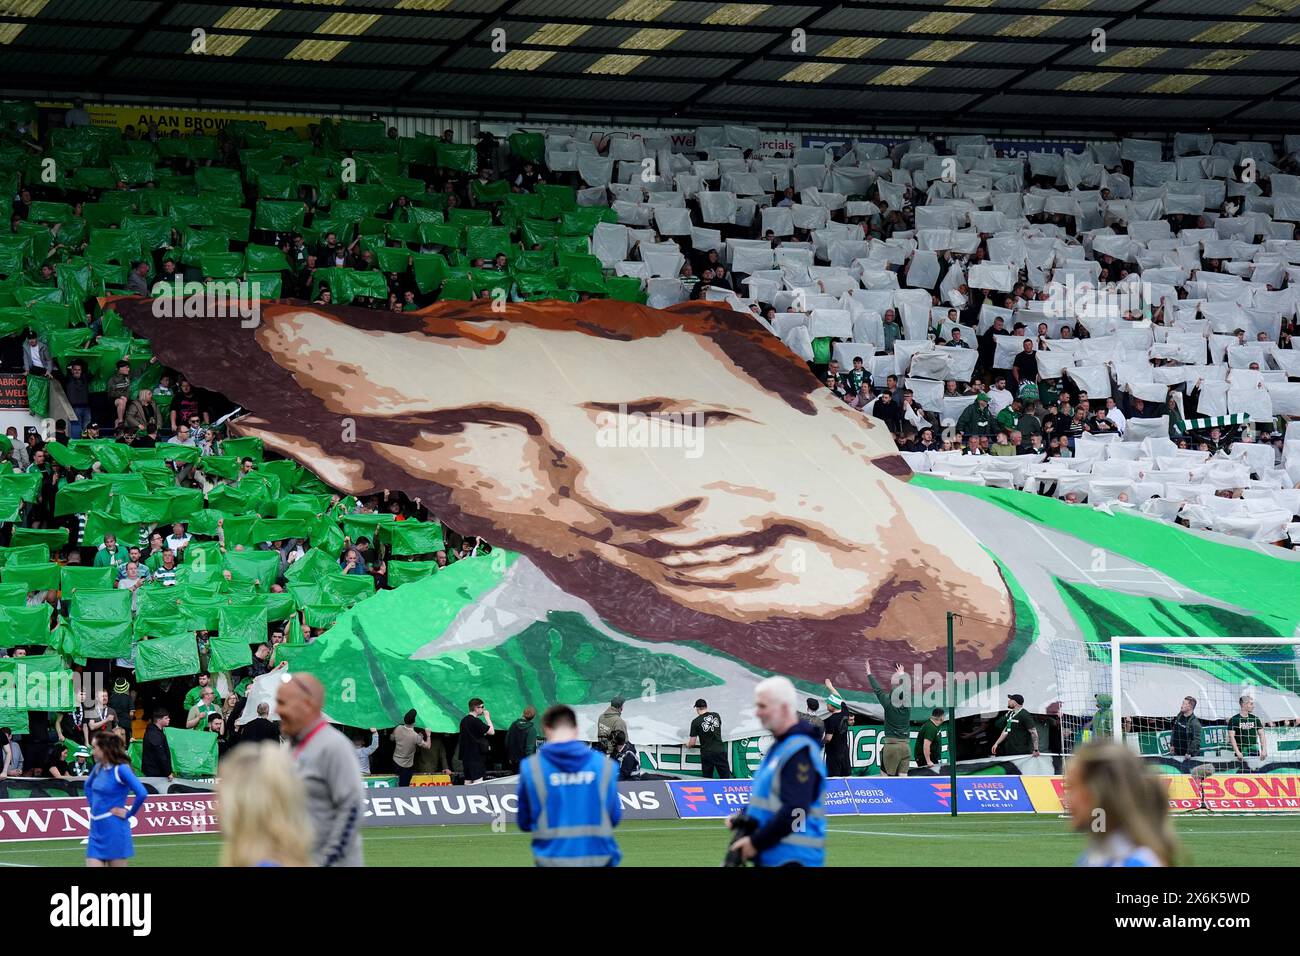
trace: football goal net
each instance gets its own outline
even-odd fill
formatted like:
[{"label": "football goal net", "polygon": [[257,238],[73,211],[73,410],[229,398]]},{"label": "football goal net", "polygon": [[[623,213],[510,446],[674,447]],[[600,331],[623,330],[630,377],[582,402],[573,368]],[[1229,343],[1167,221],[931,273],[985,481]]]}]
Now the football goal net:
[{"label": "football goal net", "polygon": [[1123,742],[1168,773],[1300,773],[1300,639],[1268,637],[1132,637],[1116,637],[1107,642],[1053,641],[1051,651],[1057,682],[1063,751],[1067,756],[1087,740],[1109,737]]}]

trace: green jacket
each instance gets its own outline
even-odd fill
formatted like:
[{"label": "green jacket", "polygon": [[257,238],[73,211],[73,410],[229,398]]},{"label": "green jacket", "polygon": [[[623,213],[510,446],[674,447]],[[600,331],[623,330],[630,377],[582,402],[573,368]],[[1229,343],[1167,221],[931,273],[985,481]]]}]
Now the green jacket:
[{"label": "green jacket", "polygon": [[889,738],[900,738],[904,740],[909,740],[911,727],[910,720],[910,708],[906,702],[901,705],[894,702],[890,691],[882,687],[873,675],[869,675],[869,682],[884,712],[885,736]]},{"label": "green jacket", "polygon": [[964,410],[957,421],[957,429],[963,436],[993,436],[996,431],[996,423],[987,405],[981,410],[978,399]]}]

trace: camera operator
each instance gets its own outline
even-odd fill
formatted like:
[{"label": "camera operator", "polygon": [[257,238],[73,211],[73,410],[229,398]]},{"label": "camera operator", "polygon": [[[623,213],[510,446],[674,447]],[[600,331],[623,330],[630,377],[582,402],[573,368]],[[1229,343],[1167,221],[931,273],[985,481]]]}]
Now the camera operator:
[{"label": "camera operator", "polygon": [[640,763],[637,751],[627,740],[626,735],[622,730],[615,730],[610,737],[608,755],[618,766],[618,781],[624,781],[637,780],[640,775]]}]

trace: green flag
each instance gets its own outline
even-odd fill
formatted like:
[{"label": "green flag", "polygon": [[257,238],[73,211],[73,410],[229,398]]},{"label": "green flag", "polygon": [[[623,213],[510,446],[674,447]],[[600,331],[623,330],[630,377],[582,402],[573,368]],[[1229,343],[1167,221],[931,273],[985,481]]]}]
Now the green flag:
[{"label": "green flag", "polygon": [[223,557],[224,569],[230,572],[234,580],[254,583],[259,590],[268,591],[278,576],[279,553],[275,551],[227,551]]},{"label": "green flag", "polygon": [[110,442],[93,445],[93,453],[99,461],[105,471],[113,473],[122,473],[128,470],[131,459],[130,450],[125,446]]},{"label": "green flag", "polygon": [[267,617],[268,621],[285,621],[295,612],[296,606],[293,595],[287,592],[278,592],[264,595]]},{"label": "green flag", "polygon": [[194,635],[185,633],[139,641],[134,646],[137,679],[141,681],[150,681],[196,674],[200,671],[197,644]]},{"label": "green flag", "polygon": [[262,462],[264,455],[264,442],[260,437],[243,436],[225,439],[221,444],[223,455],[236,457],[238,460],[248,456],[258,463]]},{"label": "green flag", "polygon": [[107,511],[93,510],[87,513],[87,519],[81,544],[87,547],[103,545],[105,535],[114,535],[121,544],[139,541],[140,528],[139,524],[125,522]]},{"label": "green flag", "polygon": [[218,765],[218,738],[216,734],[205,730],[192,730],[167,726],[164,732],[170,751],[174,776],[191,780],[216,776]]},{"label": "green flag", "polygon": [[57,564],[46,563],[33,565],[17,564],[8,564],[0,569],[0,581],[6,584],[20,584],[28,591],[58,589],[61,571]]},{"label": "green flag", "polygon": [[233,456],[211,456],[202,456],[200,464],[201,470],[210,477],[231,480],[237,479],[239,472],[239,459]]},{"label": "green flag", "polygon": [[84,514],[94,510],[106,510],[113,490],[111,483],[89,479],[66,483],[57,490],[55,500],[55,518],[73,514]]},{"label": "green flag", "polygon": [[38,418],[46,418],[49,413],[49,394],[50,384],[49,379],[43,376],[28,375],[26,380],[27,384],[27,398],[28,406],[32,415]]},{"label": "green flag", "polygon": [[527,161],[536,164],[541,164],[545,147],[545,137],[540,133],[515,132],[509,135],[508,142],[510,152],[521,161]]},{"label": "green flag", "polygon": [[132,650],[133,627],[129,615],[126,621],[94,620],[70,620],[67,625],[74,656],[81,659],[96,658],[123,658],[130,657]]},{"label": "green flag", "polygon": [[[128,590],[115,588],[110,590],[79,590],[73,598],[69,615],[72,620],[119,622],[130,622],[132,615],[132,593]],[[104,569],[111,572],[110,567]]]},{"label": "green flag", "polygon": [[68,446],[58,442],[49,442],[44,446],[48,456],[65,469],[80,471],[89,471],[94,460],[90,455],[80,452],[73,452]]},{"label": "green flag", "polygon": [[169,515],[168,500],[153,494],[119,494],[115,499],[120,519],[124,522],[137,524],[142,523],[153,524],[165,522]]},{"label": "green flag", "polygon": [[286,201],[258,200],[255,207],[254,224],[255,228],[278,232],[292,232],[302,229],[306,210],[303,202],[294,200]]},{"label": "green flag", "polygon": [[47,603],[42,603],[32,607],[14,607],[0,606],[0,647],[15,647],[23,645],[47,645],[51,639],[50,620],[53,607]]},{"label": "green flag", "polygon": [[245,249],[244,255],[245,263],[245,270],[249,272],[274,272],[287,271],[290,267],[281,249],[275,246],[249,244]]},{"label": "green flag", "polygon": [[230,671],[251,665],[253,661],[250,644],[237,637],[214,636],[209,639],[210,654],[208,668],[210,672]]},{"label": "green flag", "polygon": [[88,567],[68,565],[61,568],[61,590],[66,601],[78,590],[101,590],[114,588],[116,576],[112,567]]},{"label": "green flag", "polygon": [[287,630],[286,631],[286,640],[289,644],[296,645],[301,645],[306,643],[301,624],[300,615],[296,612],[290,616]]},{"label": "green flag", "polygon": [[28,503],[35,503],[39,497],[43,477],[41,473],[34,471],[20,474],[12,473],[0,474],[0,497],[11,498],[18,498]]},{"label": "green flag", "polygon": [[264,605],[228,606],[220,608],[218,614],[218,630],[221,637],[241,641],[246,644],[259,644],[266,641],[268,626],[268,608]]},{"label": "green flag", "polygon": [[[28,693],[12,703],[22,705],[22,710],[69,710],[76,704],[75,677],[61,654],[55,653],[0,658],[0,687],[16,688],[21,684],[29,689]],[[32,681],[33,675],[39,675],[40,680]],[[6,724],[13,729],[14,724]]]},{"label": "green flag", "polygon": [[376,588],[375,579],[369,574],[346,574],[336,570],[319,580],[323,597],[328,599],[327,603],[349,606],[374,593]]},{"label": "green flag", "polygon": [[392,554],[403,556],[431,553],[445,549],[442,524],[438,522],[420,522],[412,520],[390,522],[379,527],[380,537],[391,545]]},{"label": "green flag", "polygon": [[27,589],[23,583],[0,583],[0,607],[26,607]]},{"label": "green flag", "polygon": [[300,581],[307,582],[338,570],[337,560],[328,553],[322,549],[314,547],[305,552],[304,556],[288,566],[285,572],[286,580],[290,582]]},{"label": "green flag", "polygon": [[369,537],[372,541],[376,540],[376,533],[379,525],[395,522],[395,516],[387,513],[377,514],[352,514],[344,516],[341,523],[344,534],[351,539],[354,544],[361,537]]},{"label": "green flag", "polygon": [[425,578],[435,573],[438,569],[437,561],[401,561],[389,560],[387,564],[388,580],[390,587],[395,588],[407,583]]},{"label": "green flag", "polygon": [[51,550],[57,550],[68,543],[69,533],[67,528],[60,527],[46,529],[24,528],[16,528],[12,531],[10,543],[11,547],[21,547],[33,545],[44,545]]},{"label": "green flag", "polygon": [[32,565],[49,563],[50,559],[49,548],[43,544],[34,544],[18,547],[8,547],[0,548],[0,567],[10,564]]},{"label": "green flag", "polygon": [[304,538],[309,537],[314,518],[260,518],[253,528],[250,534],[250,540],[254,543],[270,542],[292,538]]}]

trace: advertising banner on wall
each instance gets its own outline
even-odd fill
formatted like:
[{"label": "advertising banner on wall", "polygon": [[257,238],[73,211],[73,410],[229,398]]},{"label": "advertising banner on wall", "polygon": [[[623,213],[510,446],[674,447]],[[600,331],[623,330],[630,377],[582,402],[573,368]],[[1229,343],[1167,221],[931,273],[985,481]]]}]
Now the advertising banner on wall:
[{"label": "advertising banner on wall", "polygon": [[[0,842],[25,840],[84,839],[89,835],[89,808],[84,797],[0,800]],[[178,795],[157,795],[148,797],[143,810],[131,820],[133,837],[215,832],[218,828],[215,812],[215,792]]]},{"label": "advertising banner on wall", "polygon": [[[1016,157],[1025,158],[1030,152],[1051,153],[1081,153],[1088,145],[1086,141],[1067,140],[997,139],[987,141],[998,156],[1006,158]],[[890,149],[901,143],[906,143],[917,137],[908,136],[894,137],[874,135],[851,136],[805,135],[801,137],[804,148],[822,148],[829,147],[837,158],[847,149],[852,142],[877,143]]]},{"label": "advertising banner on wall", "polygon": [[[640,764],[643,771],[693,777],[701,776],[700,754],[698,748],[687,748],[684,744],[639,745]],[[849,739],[850,765],[855,775],[869,775],[879,773],[884,738],[882,725],[867,725],[852,728]],[[729,741],[729,765],[735,778],[750,778],[758,767],[772,737],[764,736]],[[941,753],[945,761],[947,755],[946,728],[941,733]],[[916,731],[912,735],[912,748],[915,753]]]},{"label": "advertising banner on wall", "polygon": [[[831,778],[823,801],[828,815],[853,815],[950,813],[953,789],[949,780],[936,777]],[[668,785],[681,818],[711,818],[726,817],[748,806],[751,783],[746,780],[701,780],[697,781],[670,781]],[[996,778],[969,778],[958,780],[958,813],[1032,813],[1035,809],[1022,777],[1000,777]]]},{"label": "advertising banner on wall", "polygon": [[[130,126],[138,130],[146,130],[152,121],[162,134],[170,136],[173,131],[179,131],[182,136],[193,134],[214,135],[231,122],[241,121],[261,123],[269,130],[292,130],[305,140],[309,135],[309,126],[320,123],[320,118],[315,116],[272,114],[178,108],[162,108],[135,106],[115,106],[87,104],[85,108],[94,126],[111,127],[123,130]],[[41,104],[49,107],[57,104]]]},{"label": "advertising banner on wall", "polygon": [[[1204,807],[1212,811],[1292,812],[1300,810],[1300,775],[1258,774],[1210,775],[1201,781],[1187,775],[1170,775],[1160,778],[1168,789],[1170,810],[1191,811]],[[1063,813],[1069,807],[1061,776],[1022,777],[1034,808],[1039,813]]]},{"label": "advertising banner on wall", "polygon": [[[419,826],[446,824],[488,824],[504,821],[513,824],[517,810],[517,798],[513,786],[367,788],[362,827]],[[84,797],[49,797],[0,800],[0,842],[24,840],[85,839],[89,834],[89,810]],[[134,837],[219,832],[214,792],[150,796],[141,812],[131,820]],[[678,814],[665,782],[620,782],[618,786],[625,820],[677,819]]]},{"label": "advertising banner on wall", "polygon": [[[646,139],[668,139],[671,152],[693,154],[697,151],[696,129],[665,129],[610,126],[587,126],[527,125],[483,122],[479,124],[480,131],[491,133],[501,140],[506,140],[513,132],[533,132],[544,133],[559,129],[572,130],[575,140],[593,143],[601,154],[607,153],[610,141],[619,138]],[[755,153],[758,157],[791,156],[801,140],[798,134],[770,133],[762,132]]]},{"label": "advertising banner on wall", "polygon": [[10,371],[0,372],[0,408],[7,409],[27,409],[28,405],[27,396],[27,377],[25,373]]}]

